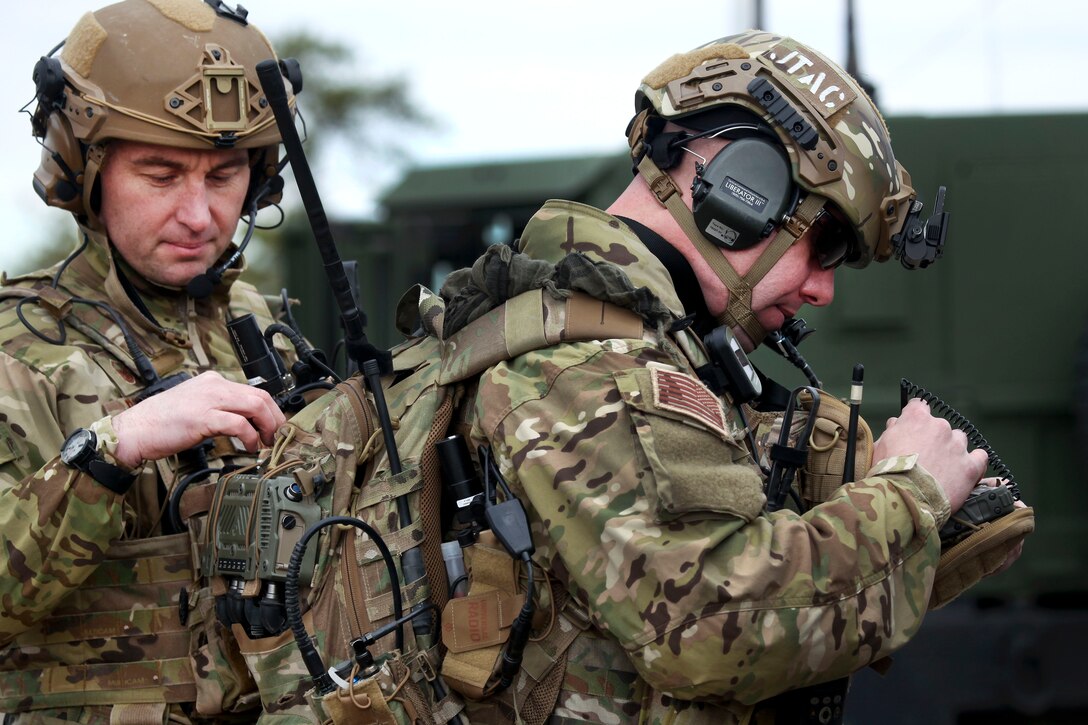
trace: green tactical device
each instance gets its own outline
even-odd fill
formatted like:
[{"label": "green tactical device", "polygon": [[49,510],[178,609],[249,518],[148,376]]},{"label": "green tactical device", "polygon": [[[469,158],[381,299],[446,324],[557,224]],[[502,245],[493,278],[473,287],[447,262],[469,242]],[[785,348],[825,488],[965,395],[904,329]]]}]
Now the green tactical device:
[{"label": "green tactical device", "polygon": [[[309,525],[321,519],[320,506],[306,498],[294,477],[287,475],[266,478],[259,474],[247,473],[232,475],[223,482],[209,546],[205,549],[202,565],[209,574],[250,581],[257,579],[276,582],[284,582],[293,548]],[[301,569],[304,584],[309,582],[314,568],[315,548],[309,548]]]}]

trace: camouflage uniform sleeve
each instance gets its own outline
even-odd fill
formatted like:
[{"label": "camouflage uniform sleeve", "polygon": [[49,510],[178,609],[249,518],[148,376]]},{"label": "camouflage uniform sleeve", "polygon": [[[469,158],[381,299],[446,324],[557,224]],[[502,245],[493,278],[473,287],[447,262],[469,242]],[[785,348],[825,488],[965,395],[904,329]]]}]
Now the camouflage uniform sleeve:
[{"label": "camouflage uniform sleeve", "polygon": [[[644,351],[619,354],[589,342],[530,354],[493,369],[480,381],[476,434],[492,443],[504,472],[530,511],[539,562],[553,572],[587,608],[596,626],[619,641],[649,685],[680,699],[734,700],[749,705],[793,688],[846,675],[902,646],[919,627],[940,553],[935,525],[943,507],[938,487],[912,460],[895,459],[869,478],[843,487],[832,499],[802,515],[786,511],[763,515],[762,481],[734,427],[719,427],[713,409],[668,410],[665,393],[647,382],[654,375]],[[680,384],[695,379],[681,372]]]},{"label": "camouflage uniform sleeve", "polygon": [[121,498],[90,478],[70,469],[59,461],[59,449],[65,435],[57,421],[58,395],[49,378],[0,352],[0,535],[2,574],[0,578],[0,648],[53,609],[68,592],[78,587],[97,567],[110,541],[119,537],[122,529]]}]

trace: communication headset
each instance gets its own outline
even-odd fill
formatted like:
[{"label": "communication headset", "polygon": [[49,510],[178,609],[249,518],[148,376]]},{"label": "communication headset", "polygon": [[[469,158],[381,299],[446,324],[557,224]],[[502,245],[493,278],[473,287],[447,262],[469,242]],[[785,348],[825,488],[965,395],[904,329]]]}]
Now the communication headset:
[{"label": "communication headset", "polygon": [[42,163],[34,173],[33,189],[47,205],[56,206],[78,215],[83,212],[83,195],[86,148],[75,136],[69,120],[64,116],[64,107],[67,101],[64,76],[61,61],[53,56],[63,42],[35,64],[32,77],[35,84],[35,98],[38,105],[32,116],[32,131],[43,147]]},{"label": "communication headset", "polygon": [[700,157],[692,187],[692,212],[700,232],[716,246],[731,250],[743,250],[754,246],[796,209],[800,198],[800,189],[793,179],[789,159],[782,145],[770,127],[752,116],[750,120],[733,120],[693,134],[686,132],[660,132],[664,119],[651,119],[647,151],[658,168],[665,170],[678,165],[682,152],[694,153],[684,147],[692,141],[701,138],[723,138],[732,141],[707,162]]}]

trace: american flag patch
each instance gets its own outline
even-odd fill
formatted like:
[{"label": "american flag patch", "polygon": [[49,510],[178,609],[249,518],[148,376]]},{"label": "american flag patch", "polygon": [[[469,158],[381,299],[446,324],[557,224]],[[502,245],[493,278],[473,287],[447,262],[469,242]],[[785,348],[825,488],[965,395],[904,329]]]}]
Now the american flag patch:
[{"label": "american flag patch", "polygon": [[731,438],[727,429],[725,415],[720,401],[697,379],[684,373],[652,368],[650,371],[655,407],[693,418],[717,432],[724,438]]}]

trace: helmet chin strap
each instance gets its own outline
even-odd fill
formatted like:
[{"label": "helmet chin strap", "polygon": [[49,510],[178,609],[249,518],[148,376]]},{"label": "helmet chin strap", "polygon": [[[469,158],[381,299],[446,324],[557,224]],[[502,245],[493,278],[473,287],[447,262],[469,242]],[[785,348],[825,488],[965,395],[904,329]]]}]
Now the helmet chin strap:
[{"label": "helmet chin strap", "polygon": [[665,207],[729,292],[726,310],[715,318],[718,323],[741,328],[751,340],[753,345],[758,346],[768,333],[758,321],[752,307],[752,292],[754,287],[781,258],[793,243],[805,233],[823,208],[825,200],[818,195],[810,194],[805,197],[792,215],[786,218],[774,239],[744,276],[739,275],[719,248],[702,234],[673,179],[653,162],[649,154],[643,154],[637,165],[637,169],[661,204]]}]

